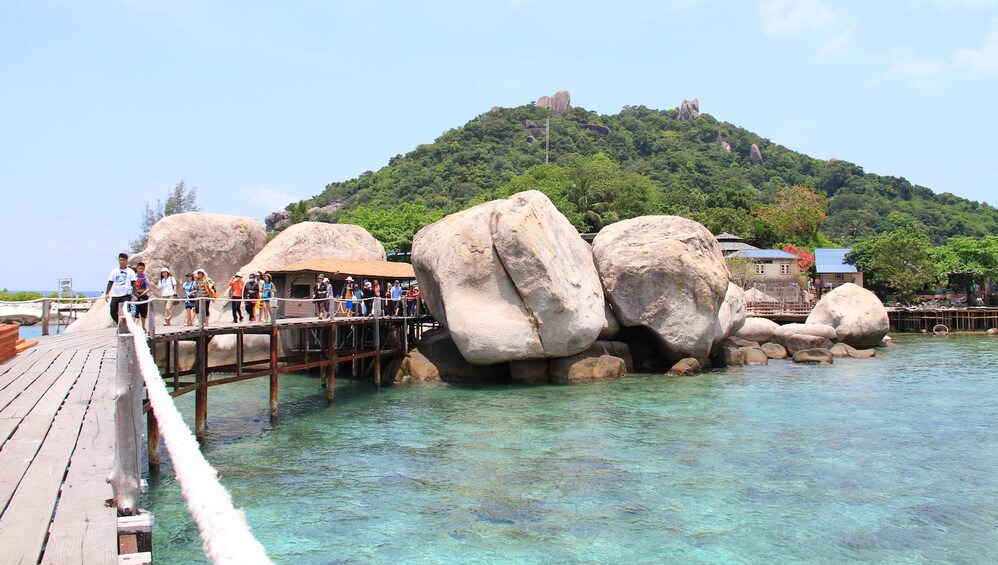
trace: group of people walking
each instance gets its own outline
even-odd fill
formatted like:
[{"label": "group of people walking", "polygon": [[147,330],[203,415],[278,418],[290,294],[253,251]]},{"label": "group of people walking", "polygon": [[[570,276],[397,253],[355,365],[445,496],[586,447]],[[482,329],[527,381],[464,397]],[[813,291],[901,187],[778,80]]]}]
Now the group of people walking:
[{"label": "group of people walking", "polygon": [[[110,272],[104,297],[110,304],[110,315],[116,325],[119,321],[120,307],[128,302],[130,311],[146,330],[150,299],[158,292],[158,299],[164,300],[164,322],[166,326],[172,325],[173,306],[182,300],[185,308],[185,325],[192,326],[203,308],[205,326],[209,321],[211,300],[219,297],[215,282],[200,268],[184,275],[184,280],[180,283],[166,266],[162,268],[158,279],[150,278],[142,261],[130,267],[127,253],[119,253],[118,266]],[[404,286],[396,279],[383,288],[379,279],[363,280],[359,284],[349,275],[336,293],[329,278],[320,273],[310,291],[316,314],[320,319],[335,316],[419,316],[425,310],[418,284]],[[275,286],[269,273],[253,272],[244,277],[242,272],[237,272],[228,282],[225,294],[229,301],[233,323],[252,322],[272,323],[277,300]]]},{"label": "group of people walking", "polygon": [[[154,291],[158,293],[158,298],[164,301],[164,322],[166,326],[172,325],[173,306],[183,299],[185,310],[185,326],[192,326],[197,315],[204,310],[204,324],[209,323],[211,300],[219,296],[214,282],[202,268],[184,275],[184,281],[180,284],[166,266],[162,268],[158,279],[151,278],[146,272],[146,265],[142,262],[135,263],[134,268],[128,264],[129,255],[121,252],[118,257],[119,266],[111,271],[103,298],[110,303],[110,314],[113,321],[118,324],[122,304],[129,303],[129,310],[145,330],[149,306]],[[244,321],[241,308],[245,308],[247,316],[251,322],[269,323],[273,321],[272,303],[276,298],[275,288],[270,275],[257,272],[250,274],[248,282],[242,283],[242,273],[237,273],[229,283],[233,322]]]},{"label": "group of people walking", "polygon": [[418,316],[423,309],[422,300],[418,285],[414,283],[405,289],[398,279],[382,288],[380,279],[363,280],[358,285],[351,276],[346,277],[338,292],[334,290],[332,282],[324,274],[319,274],[315,283],[311,286],[310,295],[315,304],[315,313],[320,319],[334,316]]}]

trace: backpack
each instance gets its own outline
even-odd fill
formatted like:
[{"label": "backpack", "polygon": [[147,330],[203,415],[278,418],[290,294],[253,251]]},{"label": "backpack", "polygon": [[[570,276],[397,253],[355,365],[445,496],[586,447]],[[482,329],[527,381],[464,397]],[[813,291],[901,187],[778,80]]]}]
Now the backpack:
[{"label": "backpack", "polygon": [[213,280],[209,278],[205,277],[205,286],[206,292],[209,298],[218,298],[218,294]]}]

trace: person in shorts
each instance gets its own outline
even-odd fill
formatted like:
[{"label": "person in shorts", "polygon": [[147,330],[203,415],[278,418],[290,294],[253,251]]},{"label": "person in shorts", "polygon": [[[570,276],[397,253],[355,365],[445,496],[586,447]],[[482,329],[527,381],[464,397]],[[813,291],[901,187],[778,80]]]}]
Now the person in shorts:
[{"label": "person in shorts", "polygon": [[136,275],[134,271],[127,265],[128,257],[127,253],[120,253],[118,257],[119,264],[118,268],[111,270],[104,296],[105,302],[110,301],[110,315],[116,325],[119,320],[119,313],[121,304],[128,301],[131,297],[134,291]]},{"label": "person in shorts", "polygon": [[193,273],[187,273],[183,284],[184,296],[185,300],[184,304],[185,312],[185,326],[193,326],[197,305],[197,289]]},{"label": "person in shorts", "polygon": [[135,307],[134,317],[140,321],[142,329],[146,329],[150,296],[152,285],[148,277],[145,272],[145,265],[142,261],[136,264],[135,274],[136,276],[134,284],[135,288],[133,300]]}]

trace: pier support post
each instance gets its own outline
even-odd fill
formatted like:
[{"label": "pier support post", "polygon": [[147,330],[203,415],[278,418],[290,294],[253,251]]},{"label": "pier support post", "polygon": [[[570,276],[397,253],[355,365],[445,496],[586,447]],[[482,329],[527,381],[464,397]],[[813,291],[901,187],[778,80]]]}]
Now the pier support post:
[{"label": "pier support post", "polygon": [[330,329],[330,342],[329,346],[330,362],[329,368],[327,372],[326,390],[327,402],[333,402],[335,394],[335,381],[337,366],[338,323],[334,323]]},{"label": "pier support post", "polygon": [[159,434],[158,421],[151,407],[147,413],[147,433],[149,474],[159,474],[161,462],[159,443]]},{"label": "pier support post", "polygon": [[41,320],[42,322],[42,336],[49,336],[49,321],[51,306],[51,299],[43,299],[42,304]]},{"label": "pier support post", "polygon": [[270,418],[272,422],[277,420],[278,414],[278,335],[278,331],[276,326],[271,328],[270,341],[270,385],[269,404]]},{"label": "pier support post", "polygon": [[197,387],[195,393],[195,433],[198,440],[203,442],[205,437],[206,429],[207,405],[208,398],[207,375],[207,340],[202,330],[201,335],[197,337],[195,357]]},{"label": "pier support post", "polygon": [[136,354],[134,337],[130,332],[117,335],[115,409],[115,438],[114,461],[111,475],[107,480],[111,484],[116,506],[120,515],[132,515],[138,512],[141,473],[140,466],[142,383]]},{"label": "pier support post", "polygon": [[374,324],[374,346],[376,352],[374,362],[374,372],[375,386],[380,388],[381,384],[381,347],[380,326],[379,319],[375,317]]}]

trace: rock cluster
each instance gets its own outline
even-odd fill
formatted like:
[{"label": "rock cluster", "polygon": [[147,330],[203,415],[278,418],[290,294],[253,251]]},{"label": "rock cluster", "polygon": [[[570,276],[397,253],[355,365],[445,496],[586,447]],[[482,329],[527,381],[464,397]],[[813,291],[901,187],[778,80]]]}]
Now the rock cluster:
[{"label": "rock cluster", "polygon": [[698,99],[696,98],[690,101],[684,99],[678,109],[678,120],[691,120],[699,117],[699,106]]},{"label": "rock cluster", "polygon": [[[701,224],[676,216],[644,216],[609,225],[596,236],[590,249],[544,194],[530,190],[454,214],[419,231],[413,242],[413,265],[429,310],[445,328],[409,355],[393,379],[397,382],[430,379],[466,383],[480,372],[488,381],[503,377],[518,383],[574,383],[618,378],[632,370],[685,375],[724,365],[765,365],[772,359],[793,358],[796,362],[825,363],[842,354],[855,357],[870,356],[872,351],[857,350],[849,344],[878,343],[885,336],[878,324],[855,320],[858,314],[838,311],[839,296],[829,292],[814,312],[829,314],[830,323],[820,323],[817,316],[807,323],[782,326],[763,318],[746,318],[746,293],[731,279],[716,239]],[[857,304],[866,304],[869,297],[849,296]]]},{"label": "rock cluster", "polygon": [[554,115],[560,115],[571,109],[571,96],[568,91],[562,90],[557,92],[552,96],[542,96],[536,101],[535,105],[542,108],[549,109]]}]

